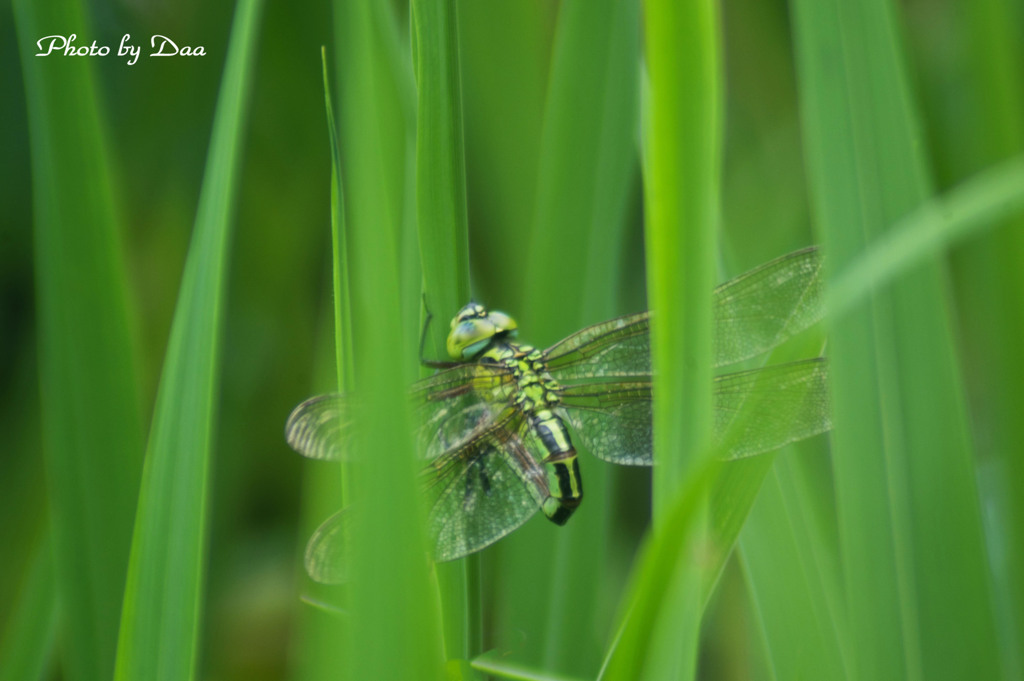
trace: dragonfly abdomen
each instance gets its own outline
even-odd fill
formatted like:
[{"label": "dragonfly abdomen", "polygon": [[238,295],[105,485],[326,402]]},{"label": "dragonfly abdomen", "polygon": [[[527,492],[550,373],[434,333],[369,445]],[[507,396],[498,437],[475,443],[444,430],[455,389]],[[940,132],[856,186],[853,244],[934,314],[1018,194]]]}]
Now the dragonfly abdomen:
[{"label": "dragonfly abdomen", "polygon": [[542,510],[551,521],[559,525],[564,525],[582,501],[583,489],[576,451],[571,442],[568,431],[560,418],[550,410],[544,409],[532,414],[530,420],[533,431],[549,454],[543,461],[547,470],[549,496],[542,505]]},{"label": "dragonfly abdomen", "polygon": [[545,461],[548,473],[549,490],[551,494],[544,502],[542,509],[548,519],[558,525],[564,525],[582,501],[582,483],[575,449],[560,454],[548,457]]}]

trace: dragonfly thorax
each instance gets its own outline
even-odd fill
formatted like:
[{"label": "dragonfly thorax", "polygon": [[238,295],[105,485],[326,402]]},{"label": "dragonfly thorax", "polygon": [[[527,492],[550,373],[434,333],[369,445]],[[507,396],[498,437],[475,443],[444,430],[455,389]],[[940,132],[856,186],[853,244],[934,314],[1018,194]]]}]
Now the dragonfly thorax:
[{"label": "dragonfly thorax", "polygon": [[[539,410],[543,410],[559,402],[558,391],[559,387],[556,381],[548,374],[542,351],[530,346],[506,342],[495,343],[482,355],[511,369],[517,390],[514,394],[514,402],[524,413],[533,414]],[[550,415],[544,414],[545,419]]]},{"label": "dragonfly thorax", "polygon": [[451,358],[458,360],[467,360],[472,359],[483,352],[493,340],[514,337],[517,327],[515,320],[505,313],[489,310],[476,303],[469,303],[461,309],[451,322],[451,330],[447,339],[447,349]]}]

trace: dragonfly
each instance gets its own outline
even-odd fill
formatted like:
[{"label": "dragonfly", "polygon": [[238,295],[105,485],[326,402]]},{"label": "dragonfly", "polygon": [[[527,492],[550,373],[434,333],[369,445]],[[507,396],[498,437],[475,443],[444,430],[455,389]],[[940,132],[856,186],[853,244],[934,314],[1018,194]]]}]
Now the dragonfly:
[{"label": "dragonfly", "polygon": [[[470,302],[453,318],[447,344],[450,361],[421,361],[439,371],[413,384],[410,393],[417,418],[417,440],[425,463],[420,476],[429,507],[427,525],[436,561],[454,560],[483,549],[518,528],[539,511],[556,525],[564,525],[583,501],[583,485],[575,442],[603,461],[630,466],[652,466],[652,378],[650,348],[651,312],[628,315],[584,328],[544,350],[517,342],[518,325],[511,316]],[[818,357],[718,375],[713,383],[715,445],[722,459],[735,459],[762,454],[831,429],[826,359]],[[762,355],[819,321],[822,315],[822,278],[820,250],[812,246],[783,256],[722,284],[713,291],[713,364],[724,368]],[[289,446],[308,458],[324,460],[350,460],[348,439],[359,408],[348,395],[332,394],[309,398],[293,410],[285,427]],[[343,580],[342,557],[347,511],[332,515],[314,532],[306,548],[306,570],[314,580],[331,583]]]}]

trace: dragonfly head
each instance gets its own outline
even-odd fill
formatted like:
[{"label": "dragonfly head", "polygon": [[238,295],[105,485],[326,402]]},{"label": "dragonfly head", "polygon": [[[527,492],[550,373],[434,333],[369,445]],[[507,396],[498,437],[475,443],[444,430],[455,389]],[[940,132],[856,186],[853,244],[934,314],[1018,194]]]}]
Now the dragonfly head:
[{"label": "dragonfly head", "polygon": [[470,359],[484,350],[494,337],[504,335],[514,335],[517,328],[515,320],[501,312],[487,310],[481,304],[469,303],[461,309],[451,322],[451,330],[447,339],[447,349],[451,358],[459,360]]}]

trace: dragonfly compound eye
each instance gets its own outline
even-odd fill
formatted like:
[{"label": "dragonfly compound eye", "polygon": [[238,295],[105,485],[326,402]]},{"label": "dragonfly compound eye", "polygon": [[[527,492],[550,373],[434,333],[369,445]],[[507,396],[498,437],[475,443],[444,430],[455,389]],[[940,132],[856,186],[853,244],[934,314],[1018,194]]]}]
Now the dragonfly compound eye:
[{"label": "dragonfly compound eye", "polygon": [[461,308],[451,322],[450,327],[453,331],[460,324],[470,320],[483,318],[487,317],[487,310],[478,304],[471,302]]},{"label": "dragonfly compound eye", "polygon": [[482,351],[493,336],[498,331],[490,320],[486,319],[471,319],[463,321],[454,326],[447,339],[447,349],[450,356],[454,359],[467,359]]},{"label": "dragonfly compound eye", "polygon": [[496,311],[492,311],[487,315],[487,319],[494,325],[496,333],[505,332],[511,332],[517,330],[517,322],[511,317],[504,313]]}]

